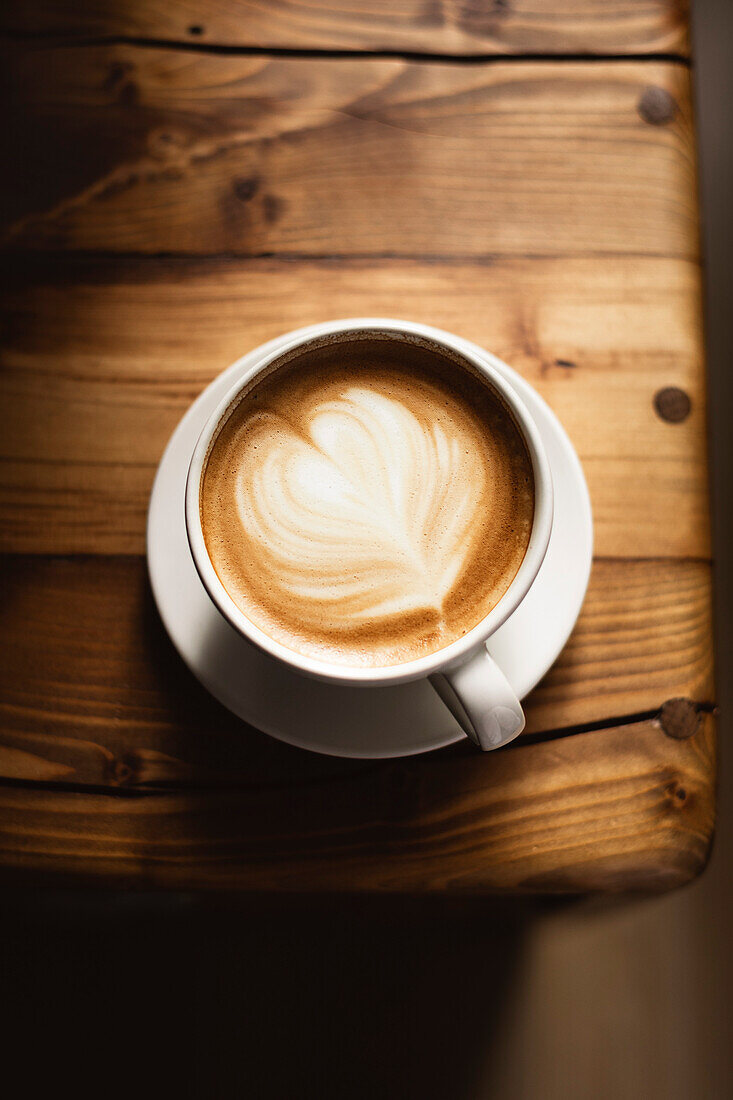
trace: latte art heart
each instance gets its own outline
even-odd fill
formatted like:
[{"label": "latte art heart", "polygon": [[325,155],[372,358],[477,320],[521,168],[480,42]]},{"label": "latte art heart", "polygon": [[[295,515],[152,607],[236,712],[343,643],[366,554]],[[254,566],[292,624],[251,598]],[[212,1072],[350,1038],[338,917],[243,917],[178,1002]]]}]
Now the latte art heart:
[{"label": "latte art heart", "polygon": [[502,402],[482,379],[428,356],[424,349],[373,340],[359,345],[346,359],[338,346],[292,362],[255,385],[227,415],[210,451],[201,484],[201,518],[207,550],[223,586],[246,617],[269,636],[297,652],[342,664],[386,666],[408,661],[448,645],[480,622],[506,591],[526,552],[534,509],[531,464],[525,444]]},{"label": "latte art heart", "polygon": [[[424,423],[400,402],[372,390],[350,386],[341,397],[313,407],[303,436],[278,416],[266,412],[250,422],[235,494],[243,533],[258,543],[258,560],[285,600],[297,600],[301,621],[319,624],[326,608],[337,607],[340,621],[356,624],[425,609],[440,614],[443,601],[455,583],[471,545],[470,531],[483,496],[485,476],[481,465],[471,460],[472,444],[452,423],[450,435],[442,422]],[[252,477],[254,453],[258,467]]]}]

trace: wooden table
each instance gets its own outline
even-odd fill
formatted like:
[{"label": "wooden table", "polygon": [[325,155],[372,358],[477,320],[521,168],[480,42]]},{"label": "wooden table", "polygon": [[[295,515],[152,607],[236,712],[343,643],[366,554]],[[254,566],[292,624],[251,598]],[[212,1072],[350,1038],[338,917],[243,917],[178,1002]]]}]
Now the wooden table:
[{"label": "wooden table", "polygon": [[[2,8],[0,27],[12,104],[2,121],[4,281],[2,326],[0,536],[2,541],[0,811],[2,881],[275,891],[558,892],[665,889],[687,881],[703,869],[713,833],[715,764],[711,629],[711,579],[695,148],[685,0],[447,0],[297,1],[188,0],[33,0]],[[592,492],[597,554],[585,608],[561,659],[527,701],[528,733],[512,748],[482,756],[465,745],[414,759],[361,763],[320,758],[278,744],[234,719],[199,687],[175,654],[159,622],[146,577],[143,528],[153,474],[167,439],[191,401],[232,359],[281,331],[335,316],[394,315],[445,327],[491,349],[519,370],[557,411],[579,451]]]}]

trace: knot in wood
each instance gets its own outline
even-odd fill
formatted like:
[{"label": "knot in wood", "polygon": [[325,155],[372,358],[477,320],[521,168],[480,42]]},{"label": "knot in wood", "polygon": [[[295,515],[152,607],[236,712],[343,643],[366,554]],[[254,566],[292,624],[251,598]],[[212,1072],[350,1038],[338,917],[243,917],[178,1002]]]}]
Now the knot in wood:
[{"label": "knot in wood", "polygon": [[125,786],[135,782],[137,780],[139,771],[138,762],[134,754],[128,754],[123,757],[118,758],[112,761],[111,766],[111,772],[112,780],[116,785]]},{"label": "knot in wood", "polygon": [[688,791],[677,779],[668,784],[665,790],[667,795],[674,806],[678,808],[682,808],[688,800]]},{"label": "knot in wood", "polygon": [[655,395],[653,400],[656,413],[663,420],[670,423],[680,423],[687,418],[691,410],[691,401],[689,395],[683,390],[677,387],[670,386],[659,390]]},{"label": "knot in wood", "polygon": [[115,98],[122,106],[133,106],[138,102],[139,92],[137,84],[130,76],[135,70],[135,65],[130,62],[115,61],[110,67],[108,74],[102,85],[104,91]]},{"label": "knot in wood", "polygon": [[643,121],[651,125],[659,126],[667,124],[674,120],[677,110],[677,104],[673,97],[666,89],[656,86],[649,86],[644,91],[639,101],[638,112]]},{"label": "knot in wood", "polygon": [[234,180],[233,187],[235,196],[243,203],[249,202],[257,193],[260,187],[261,181],[258,176],[252,176],[250,177],[241,177]]},{"label": "knot in wood", "polygon": [[697,706],[688,698],[675,698],[664,703],[659,714],[659,723],[665,734],[671,738],[679,740],[687,739],[695,734],[699,728],[701,720],[701,716]]}]

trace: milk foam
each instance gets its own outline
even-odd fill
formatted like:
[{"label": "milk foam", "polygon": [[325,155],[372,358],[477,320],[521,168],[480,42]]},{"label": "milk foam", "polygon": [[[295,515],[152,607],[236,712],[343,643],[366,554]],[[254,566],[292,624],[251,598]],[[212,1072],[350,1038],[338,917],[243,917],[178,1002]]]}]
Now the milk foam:
[{"label": "milk foam", "polygon": [[295,608],[303,625],[319,626],[329,607],[346,627],[428,608],[439,614],[471,547],[471,530],[479,504],[486,508],[484,469],[471,458],[474,442],[444,410],[434,408],[435,419],[418,419],[404,404],[376,390],[352,386],[338,398],[313,405],[297,430],[277,414],[265,413],[251,419],[236,481],[236,503],[243,534],[257,542],[259,567],[268,573],[280,600]]}]

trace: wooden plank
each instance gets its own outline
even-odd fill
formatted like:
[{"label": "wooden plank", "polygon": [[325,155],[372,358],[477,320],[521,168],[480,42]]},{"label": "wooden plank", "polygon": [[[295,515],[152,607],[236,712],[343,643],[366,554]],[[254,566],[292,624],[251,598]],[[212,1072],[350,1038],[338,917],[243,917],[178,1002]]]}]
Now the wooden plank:
[{"label": "wooden plank", "polygon": [[405,893],[519,891],[568,892],[670,889],[699,874],[707,860],[714,822],[712,790],[715,751],[712,718],[705,716],[697,733],[690,740],[673,741],[652,721],[582,734],[539,745],[513,747],[495,754],[443,753],[361,769],[335,783],[306,783],[291,789],[286,800],[261,787],[244,797],[238,792],[155,794],[133,798],[0,787],[0,817],[5,823],[0,844],[3,881],[62,882],[73,880],[125,887],[217,890]]},{"label": "wooden plank", "polygon": [[[215,703],[186,670],[165,635],[151,597],[142,559],[91,557],[67,559],[9,557],[1,565],[7,595],[0,610],[0,778],[134,788],[167,784],[225,784],[253,789],[263,785],[296,785],[308,777],[350,773],[364,764],[328,760],[282,746],[240,722]],[[605,561],[595,563],[587,599],[571,639],[553,669],[526,702],[529,734],[658,710],[667,699],[682,696],[705,704],[713,699],[710,606],[710,567],[706,563]]]},{"label": "wooden plank", "polygon": [[[332,262],[144,262],[61,261],[55,266],[43,258],[11,268],[2,297],[3,348],[0,354],[0,546],[7,551],[142,553],[148,496],[156,466],[169,435],[195,396],[226,365],[259,343],[301,324],[352,315],[398,316],[446,327],[496,352],[534,384],[558,414],[581,456],[591,490],[598,554],[617,557],[705,556],[709,554],[708,488],[699,270],[695,264],[672,260],[619,257],[612,260],[567,257],[443,264],[400,260]],[[670,385],[685,390],[693,403],[684,422],[667,423],[654,408],[654,394]]]},{"label": "wooden plank", "polygon": [[210,0],[203,6],[190,0],[117,0],[113,3],[85,0],[28,0],[10,5],[0,14],[0,30],[80,36],[129,36],[223,45],[308,49],[425,51],[447,54],[506,53],[599,53],[688,52],[688,0],[564,0],[561,6],[554,0],[483,0],[467,4],[464,0],[371,0],[368,4],[347,0]]},{"label": "wooden plank", "polygon": [[143,253],[234,254],[503,255],[605,253],[698,257],[696,173],[688,68],[678,63],[529,63],[477,65],[371,60],[247,57],[116,45],[12,50],[5,63],[17,110],[4,128],[0,151],[13,169],[3,186],[0,239],[19,247]]}]

